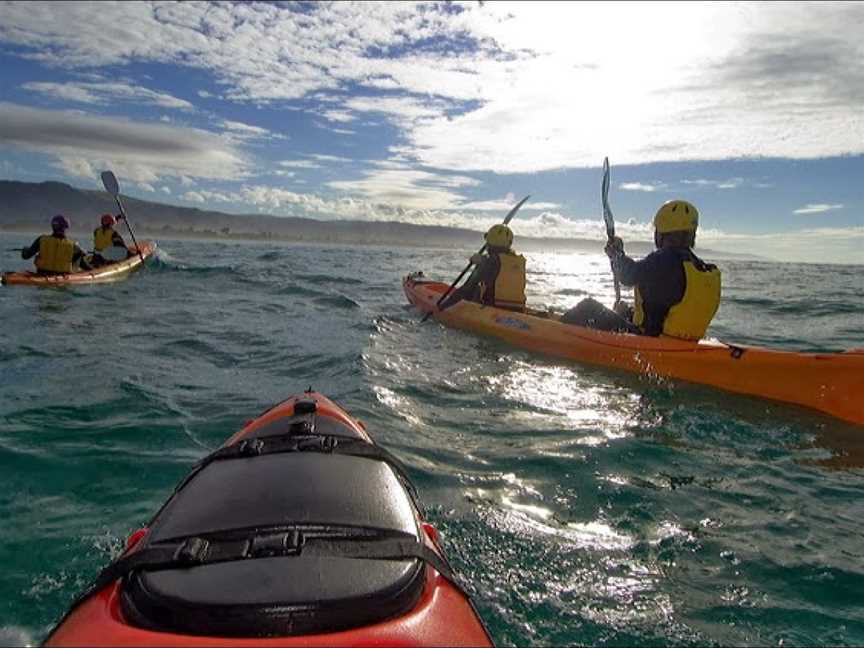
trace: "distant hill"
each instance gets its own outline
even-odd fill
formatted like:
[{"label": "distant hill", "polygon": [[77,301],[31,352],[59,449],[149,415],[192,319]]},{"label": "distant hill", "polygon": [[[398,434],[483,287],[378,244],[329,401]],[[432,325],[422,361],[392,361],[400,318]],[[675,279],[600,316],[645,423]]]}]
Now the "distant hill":
[{"label": "distant hill", "polygon": [[[123,201],[138,236],[174,238],[180,237],[273,240],[346,243],[377,245],[474,248],[482,241],[480,232],[465,228],[419,225],[393,221],[331,221],[255,214],[239,215],[141,200],[123,195]],[[74,234],[81,238],[89,237],[101,213],[116,213],[117,209],[113,198],[104,191],[80,189],[61,182],[49,181],[38,183],[0,180],[0,229],[31,232],[45,231],[52,215],[62,213],[72,218]],[[599,252],[601,243],[596,240],[543,238],[519,236],[519,249],[527,251],[558,249]],[[652,248],[649,244],[628,241],[628,250],[642,255]],[[751,256],[719,253],[715,256],[735,258],[757,258]]]}]

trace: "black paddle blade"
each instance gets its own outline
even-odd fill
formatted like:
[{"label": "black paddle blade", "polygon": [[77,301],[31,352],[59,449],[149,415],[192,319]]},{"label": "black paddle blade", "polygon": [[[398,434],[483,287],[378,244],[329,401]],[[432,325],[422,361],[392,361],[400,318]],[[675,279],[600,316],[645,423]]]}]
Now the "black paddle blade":
[{"label": "black paddle blade", "polygon": [[504,225],[508,225],[517,212],[521,207],[530,197],[530,195],[527,195],[512,208],[505,218],[503,222]]},{"label": "black paddle blade", "polygon": [[119,184],[115,176],[112,171],[108,170],[101,173],[101,178],[106,191],[116,197],[119,195]]},{"label": "black paddle blade", "polygon": [[603,171],[602,188],[601,193],[602,199],[603,215],[606,227],[607,237],[611,240],[615,235],[615,228],[613,215],[608,202],[608,195],[610,183],[610,170],[608,158],[604,158]]}]

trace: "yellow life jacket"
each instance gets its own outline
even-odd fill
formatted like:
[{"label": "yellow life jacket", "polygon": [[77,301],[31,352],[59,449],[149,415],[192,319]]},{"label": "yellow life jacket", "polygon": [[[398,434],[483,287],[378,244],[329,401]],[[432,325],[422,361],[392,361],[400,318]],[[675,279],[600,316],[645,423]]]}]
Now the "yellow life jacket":
[{"label": "yellow life jacket", "polygon": [[68,239],[45,235],[40,237],[39,252],[34,263],[39,270],[61,273],[70,273],[73,271],[72,260],[74,255],[75,247],[74,242]]},{"label": "yellow life jacket", "polygon": [[[524,309],[526,302],[525,288],[526,284],[526,261],[524,256],[511,252],[503,252],[498,254],[500,269],[495,282],[494,290],[495,306],[517,309]],[[481,303],[487,287],[481,284]]]},{"label": "yellow life jacket", "polygon": [[[662,333],[668,336],[690,340],[698,340],[703,337],[719,306],[721,295],[721,271],[714,266],[706,265],[704,270],[700,270],[691,260],[684,260],[683,264],[685,275],[685,291],[681,301],[670,308],[663,323]],[[640,327],[645,321],[642,296],[637,286],[634,291],[635,299],[633,322]]]},{"label": "yellow life jacket", "polygon": [[102,227],[94,229],[94,251],[101,252],[113,245],[113,238],[114,230],[111,228],[106,229]]}]

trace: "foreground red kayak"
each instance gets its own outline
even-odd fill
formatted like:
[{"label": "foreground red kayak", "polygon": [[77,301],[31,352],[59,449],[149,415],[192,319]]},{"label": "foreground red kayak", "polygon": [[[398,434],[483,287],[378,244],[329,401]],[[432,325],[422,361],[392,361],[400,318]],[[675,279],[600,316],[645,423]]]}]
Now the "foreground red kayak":
[{"label": "foreground red kayak", "polygon": [[131,247],[132,251],[137,253],[127,259],[91,270],[57,275],[40,275],[32,271],[12,272],[7,272],[0,274],[0,283],[7,285],[40,286],[55,286],[84,285],[100,283],[107,283],[122,280],[141,267],[148,258],[153,255],[157,247],[155,243],[150,241],[141,241],[139,248]]},{"label": "foreground red kayak", "polygon": [[398,462],[369,438],[362,425],[325,397],[311,391],[275,406],[228,440],[224,446],[198,463],[147,527],[130,536],[125,554],[105,569],[49,635],[46,646],[486,646],[492,643],[468,596],[463,592],[441,551],[434,527],[423,521],[412,488]]}]

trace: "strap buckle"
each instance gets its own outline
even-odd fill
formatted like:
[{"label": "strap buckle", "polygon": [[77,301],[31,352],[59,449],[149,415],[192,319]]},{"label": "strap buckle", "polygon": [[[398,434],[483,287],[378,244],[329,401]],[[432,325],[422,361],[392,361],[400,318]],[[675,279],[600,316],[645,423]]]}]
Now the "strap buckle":
[{"label": "strap buckle", "polygon": [[332,452],[338,443],[336,438],[331,436],[313,436],[299,439],[296,444],[296,450],[301,451],[305,451]]},{"label": "strap buckle", "polygon": [[259,438],[254,438],[252,439],[244,439],[239,445],[237,449],[238,454],[243,457],[248,457],[260,455],[264,448],[264,441]]},{"label": "strap buckle", "polygon": [[173,560],[182,566],[195,565],[200,565],[205,561],[210,545],[208,541],[199,537],[186,538],[184,542],[174,553]]},{"label": "strap buckle", "polygon": [[279,556],[286,556],[299,555],[304,544],[304,539],[300,531],[295,529],[289,532],[256,536],[249,541],[244,557],[247,558],[255,558]]}]

